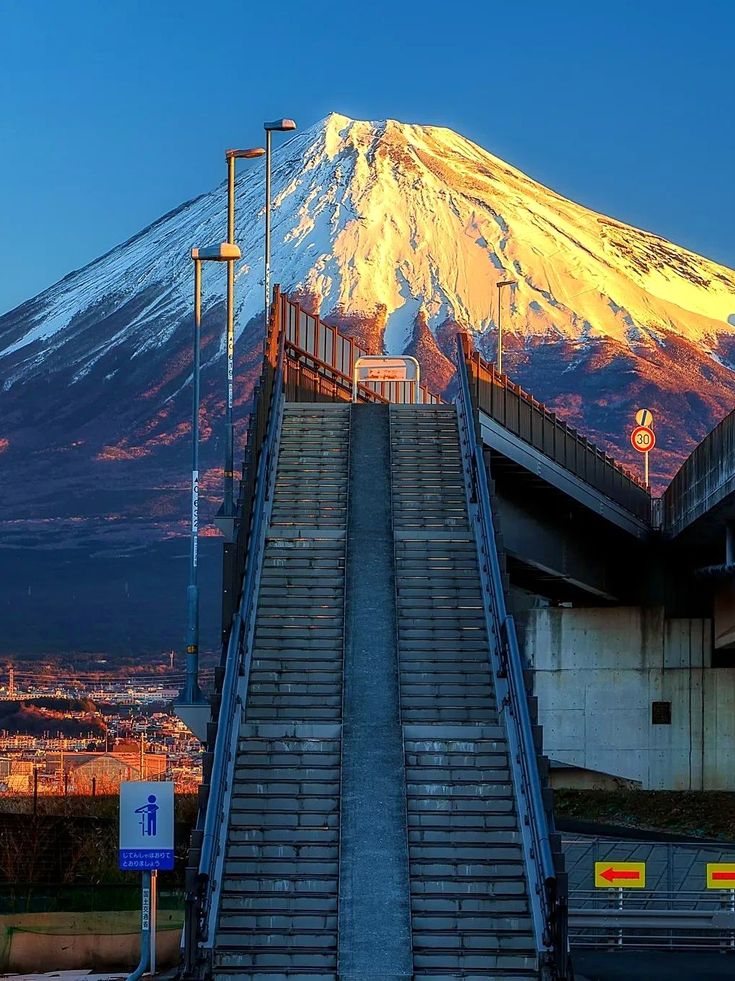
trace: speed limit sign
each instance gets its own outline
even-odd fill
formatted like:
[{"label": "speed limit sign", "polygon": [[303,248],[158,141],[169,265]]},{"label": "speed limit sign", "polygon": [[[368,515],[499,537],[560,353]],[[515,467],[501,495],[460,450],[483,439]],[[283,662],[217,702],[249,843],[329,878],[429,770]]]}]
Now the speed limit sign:
[{"label": "speed limit sign", "polygon": [[655,435],[653,430],[648,427],[639,425],[633,429],[630,439],[633,446],[638,452],[646,453],[653,449],[655,445]]}]

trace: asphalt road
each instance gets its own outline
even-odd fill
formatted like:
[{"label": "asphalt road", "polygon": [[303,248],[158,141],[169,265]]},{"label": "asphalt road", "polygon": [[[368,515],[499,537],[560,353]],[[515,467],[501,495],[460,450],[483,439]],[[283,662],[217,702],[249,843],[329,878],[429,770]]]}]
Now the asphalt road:
[{"label": "asphalt road", "polygon": [[731,981],[735,976],[735,953],[726,954],[710,951],[682,951],[678,952],[662,951],[647,952],[635,950],[616,952],[573,950],[573,962],[576,981],[673,981]]}]

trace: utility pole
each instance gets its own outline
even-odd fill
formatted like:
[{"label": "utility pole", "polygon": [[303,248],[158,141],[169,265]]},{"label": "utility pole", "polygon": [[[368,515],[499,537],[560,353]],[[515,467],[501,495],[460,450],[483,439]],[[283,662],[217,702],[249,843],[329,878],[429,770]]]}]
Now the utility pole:
[{"label": "utility pole", "polygon": [[[225,444],[223,516],[231,520],[234,515],[234,427],[233,416],[234,394],[234,380],[235,308],[234,303],[235,259],[230,259],[227,263],[227,321],[226,340],[227,362],[227,380],[225,410]],[[235,246],[235,174],[236,160],[240,158],[250,159],[262,156],[267,152],[262,148],[251,148],[242,150],[226,150],[228,195],[227,216],[227,243]]]},{"label": "utility pole", "polygon": [[264,123],[264,128],[266,135],[265,216],[264,282],[265,331],[267,332],[271,298],[270,293],[271,255],[271,132],[284,132],[296,130],[296,124],[293,119],[283,118]]},{"label": "utility pole", "polygon": [[201,337],[201,289],[202,263],[208,261],[228,262],[241,256],[239,248],[231,243],[222,243],[216,247],[192,248],[191,255],[194,267],[194,312],[192,397],[192,447],[190,556],[189,583],[187,589],[186,676],[183,688],[174,704],[176,713],[202,741],[206,738],[206,727],[209,716],[210,706],[198,685],[199,651],[199,595],[198,572],[199,534],[199,449],[200,427],[199,419],[200,399]]}]

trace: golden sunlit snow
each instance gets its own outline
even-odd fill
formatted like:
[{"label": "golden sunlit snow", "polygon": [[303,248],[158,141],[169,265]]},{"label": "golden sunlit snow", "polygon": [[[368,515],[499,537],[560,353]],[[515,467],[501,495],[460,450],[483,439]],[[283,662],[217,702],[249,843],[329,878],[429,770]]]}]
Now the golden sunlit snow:
[{"label": "golden sunlit snow", "polygon": [[[296,223],[286,239],[295,244],[314,240],[320,219],[326,219],[334,237],[302,283],[325,307],[368,312],[384,304],[389,317],[417,299],[432,323],[451,315],[479,332],[496,320],[496,282],[509,275],[518,281],[509,328],[527,336],[554,334],[574,339],[607,335],[629,345],[673,331],[709,349],[716,347],[717,335],[735,333],[727,318],[735,311],[735,272],[658,237],[591,211],[551,191],[456,133],[437,127],[355,121],[333,113],[325,122],[322,141],[315,140],[307,152],[305,169],[282,190],[279,203],[286,210],[300,183],[310,183],[310,193],[300,200]],[[338,180],[323,186],[313,184],[314,171],[332,172],[336,164]]]}]

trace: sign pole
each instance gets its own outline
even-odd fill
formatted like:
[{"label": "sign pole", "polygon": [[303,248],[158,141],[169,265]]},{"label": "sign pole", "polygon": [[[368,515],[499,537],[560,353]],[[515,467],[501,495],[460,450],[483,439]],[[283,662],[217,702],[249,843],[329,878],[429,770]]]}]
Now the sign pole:
[{"label": "sign pole", "polygon": [[153,977],[156,971],[157,891],[157,875],[159,869],[174,869],[174,786],[172,782],[129,781],[120,785],[120,818],[119,863],[121,870],[139,870],[142,875],[141,934],[141,958],[138,966],[126,981],[139,981],[148,969]]},{"label": "sign pole", "polygon": [[656,440],[653,428],[653,413],[648,409],[639,409],[636,413],[636,426],[631,434],[631,441],[634,448],[644,456],[644,482],[647,489],[649,486],[649,451],[655,447]]},{"label": "sign pole", "polygon": [[150,963],[149,972],[151,976],[155,976],[156,970],[156,951],[157,929],[157,882],[158,870],[151,870],[150,877],[151,877],[150,896]]},{"label": "sign pole", "polygon": [[141,894],[142,899],[141,906],[141,950],[140,961],[134,972],[129,975],[125,981],[139,981],[149,966],[151,951],[150,942],[151,936],[150,932],[151,914],[151,871],[143,870],[141,874],[141,881],[142,885]]}]

